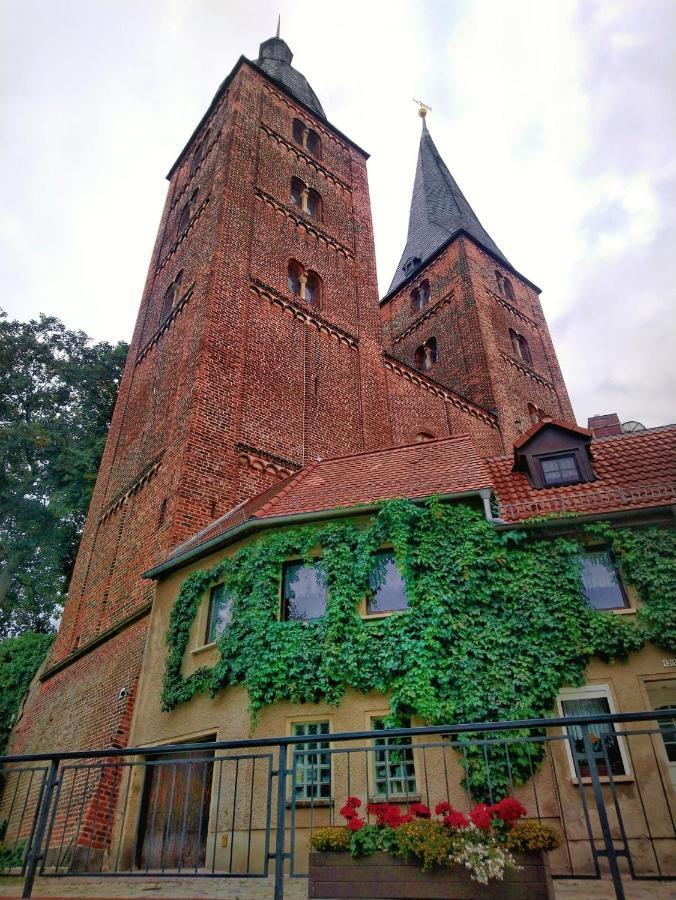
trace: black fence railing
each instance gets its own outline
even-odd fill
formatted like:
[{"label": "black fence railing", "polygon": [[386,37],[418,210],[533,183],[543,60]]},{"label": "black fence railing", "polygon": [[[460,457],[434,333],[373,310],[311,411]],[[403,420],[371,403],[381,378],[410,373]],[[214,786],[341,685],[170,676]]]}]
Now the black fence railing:
[{"label": "black fence railing", "polygon": [[274,898],[283,897],[284,877],[306,876],[311,833],[318,827],[344,823],[339,811],[348,796],[358,796],[364,803],[386,801],[406,810],[416,801],[431,807],[444,800],[466,813],[476,801],[494,802],[509,794],[526,806],[529,818],[555,826],[563,837],[562,847],[548,855],[554,878],[612,879],[617,898],[624,898],[623,881],[676,879],[675,709],[653,712],[326,734],[319,728],[305,728],[300,736],[240,741],[212,741],[166,746],[0,757],[0,874],[24,876],[23,897],[30,897],[36,877],[93,876],[98,878],[151,877],[269,878],[274,874]]}]

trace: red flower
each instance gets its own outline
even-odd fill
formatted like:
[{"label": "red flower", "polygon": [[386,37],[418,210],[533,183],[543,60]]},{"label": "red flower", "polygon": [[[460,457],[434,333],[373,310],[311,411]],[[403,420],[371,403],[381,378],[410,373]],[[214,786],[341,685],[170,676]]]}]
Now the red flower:
[{"label": "red flower", "polygon": [[355,832],[361,829],[365,824],[364,820],[354,814],[347,822],[347,828]]},{"label": "red flower", "polygon": [[354,809],[358,809],[362,805],[362,801],[357,797],[349,796],[346,801],[346,805]]},{"label": "red flower", "polygon": [[348,805],[344,805],[340,810],[340,814],[347,819],[351,819],[357,815],[357,814],[353,807]]},{"label": "red flower", "polygon": [[413,816],[410,814],[400,815],[398,825],[406,824],[412,821],[413,821]]},{"label": "red flower", "polygon": [[508,824],[514,824],[518,819],[527,815],[527,809],[517,800],[510,797],[506,797],[490,808],[493,815]]},{"label": "red flower", "polygon": [[383,810],[387,805],[383,803],[368,803],[366,809],[367,813],[374,816],[379,817],[382,815]]},{"label": "red flower", "polygon": [[469,815],[471,820],[478,829],[487,830],[491,828],[492,822],[491,809],[485,804],[477,804],[474,809],[470,811]]},{"label": "red flower", "polygon": [[450,810],[443,820],[444,825],[451,828],[468,828],[469,822],[462,813],[451,808]]},{"label": "red flower", "polygon": [[451,804],[447,801],[442,801],[436,805],[435,810],[435,814],[440,815],[451,812],[452,809]]},{"label": "red flower", "polygon": [[429,808],[423,804],[419,803],[415,803],[410,806],[410,813],[416,817],[428,819],[432,816]]}]

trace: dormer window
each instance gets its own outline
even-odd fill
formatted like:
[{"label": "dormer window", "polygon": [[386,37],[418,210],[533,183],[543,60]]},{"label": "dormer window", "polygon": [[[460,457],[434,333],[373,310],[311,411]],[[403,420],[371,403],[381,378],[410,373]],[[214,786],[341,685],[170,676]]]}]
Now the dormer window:
[{"label": "dormer window", "polygon": [[403,265],[403,270],[406,275],[411,274],[421,263],[420,257],[414,256],[408,258]]},{"label": "dormer window", "polygon": [[577,460],[577,452],[570,452],[547,456],[542,456],[536,457],[542,472],[544,484],[547,486],[575,483],[581,481],[581,475]]},{"label": "dormer window", "polygon": [[415,314],[420,311],[426,306],[430,299],[431,294],[428,280],[424,280],[419,286],[412,291],[410,296],[411,302],[411,312]]},{"label": "dormer window", "polygon": [[318,134],[313,130],[307,127],[301,120],[297,118],[293,120],[292,131],[294,141],[311,155],[317,159],[321,159],[321,141]]},{"label": "dormer window", "polygon": [[594,481],[595,477],[591,463],[590,444],[592,435],[590,431],[575,425],[549,419],[535,424],[520,438],[514,444],[514,471],[524,472],[535,489],[544,489]]}]

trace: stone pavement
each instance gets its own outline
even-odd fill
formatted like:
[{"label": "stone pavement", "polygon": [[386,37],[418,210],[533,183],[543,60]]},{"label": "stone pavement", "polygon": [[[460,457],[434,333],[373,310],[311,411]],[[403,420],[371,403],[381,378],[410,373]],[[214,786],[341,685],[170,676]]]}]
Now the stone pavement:
[{"label": "stone pavement", "polygon": [[[164,879],[160,880],[119,877],[113,879],[86,877],[37,878],[32,897],[53,900],[90,900],[95,897],[105,900],[201,900],[201,898],[225,900],[273,900],[273,878],[230,879],[210,878]],[[615,900],[615,894],[611,883],[607,881],[577,881],[557,880],[555,884],[556,900]],[[636,882],[626,881],[625,886],[626,900],[676,900],[676,882]],[[285,878],[284,895],[286,900],[304,900],[307,896],[307,883],[305,878]],[[0,878],[0,900],[14,900],[21,897],[22,883],[20,878]]]}]

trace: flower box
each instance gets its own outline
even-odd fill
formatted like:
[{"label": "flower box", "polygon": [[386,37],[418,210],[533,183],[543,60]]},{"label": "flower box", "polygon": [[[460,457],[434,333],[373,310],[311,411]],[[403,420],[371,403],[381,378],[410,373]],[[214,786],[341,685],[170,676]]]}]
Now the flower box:
[{"label": "flower box", "polygon": [[448,900],[513,900],[553,900],[554,892],[548,862],[542,850],[527,853],[513,853],[514,859],[521,868],[517,871],[507,871],[503,881],[492,881],[485,885],[472,880],[468,871],[457,865],[425,872],[418,864],[398,860],[383,851],[367,857],[355,858],[348,852],[311,852],[309,863],[308,898],[321,898],[325,900],[336,898],[386,898],[392,900],[400,898],[444,898]]}]

